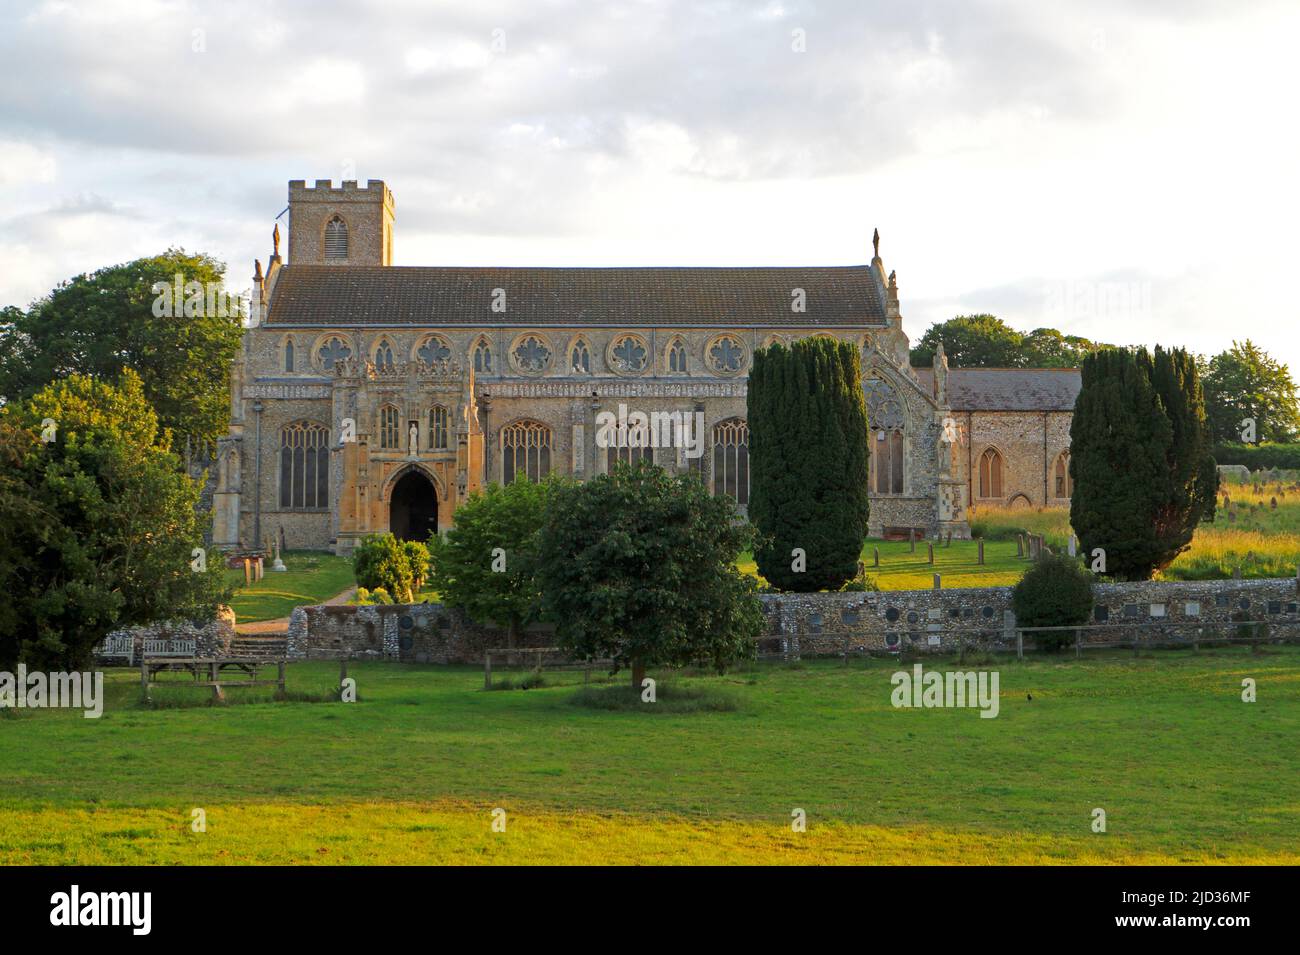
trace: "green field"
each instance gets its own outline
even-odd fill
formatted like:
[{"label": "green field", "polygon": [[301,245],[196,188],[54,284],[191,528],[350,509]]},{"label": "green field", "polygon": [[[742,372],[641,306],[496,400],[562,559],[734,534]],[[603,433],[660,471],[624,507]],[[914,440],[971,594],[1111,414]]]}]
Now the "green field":
[{"label": "green field", "polygon": [[227,570],[227,584],[238,588],[230,604],[239,623],[278,619],[289,615],[296,606],[320,603],[346,590],[355,584],[351,559],[320,552],[295,550],[284,552],[283,561],[288,569],[283,572],[272,572],[268,560],[262,580],[245,587],[243,569]]},{"label": "green field", "polygon": [[[1001,673],[1000,716],[984,720],[972,709],[901,710],[890,707],[892,660],[760,665],[723,676],[676,676],[665,687],[704,692],[734,708],[681,713],[651,705],[613,712],[573,705],[580,673],[548,674],[553,684],[528,690],[483,691],[481,670],[379,663],[352,664],[361,701],[205,704],[202,689],[159,689],[164,708],[143,708],[132,671],[111,670],[109,705],[100,721],[65,711],[9,711],[0,717],[0,863],[749,862],[994,863],[1077,862],[1300,862],[1300,648],[1271,648],[1258,655],[1237,649],[988,662]],[[297,698],[328,700],[338,669],[327,663],[292,663],[289,688]],[[1258,703],[1240,701],[1244,677],[1258,680]],[[1108,832],[1090,831],[1094,807],[1107,811]],[[791,832],[791,811],[807,812],[808,832]],[[195,807],[207,814],[207,833],[190,831]],[[494,807],[506,811],[506,833],[490,830]]]}]

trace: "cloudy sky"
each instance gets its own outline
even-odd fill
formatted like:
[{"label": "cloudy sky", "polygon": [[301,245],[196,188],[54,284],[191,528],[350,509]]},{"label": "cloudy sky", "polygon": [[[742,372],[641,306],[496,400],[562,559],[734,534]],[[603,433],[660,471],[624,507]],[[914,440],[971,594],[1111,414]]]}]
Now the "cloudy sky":
[{"label": "cloudy sky", "polygon": [[0,15],[0,304],[25,305],[64,277],[174,246],[209,252],[229,262],[233,287],[247,287],[254,257],[265,259],[289,179],[385,179],[397,196],[396,265],[776,265],[865,263],[876,226],[887,268],[897,269],[908,335],[961,312],[991,311],[1023,331],[1045,325],[1113,343],[1177,343],[1212,353],[1247,335],[1296,367],[1300,360],[1293,282],[1300,224],[1299,6],[1293,1],[1142,0],[947,2],[636,0],[476,0],[346,3],[4,0]]}]

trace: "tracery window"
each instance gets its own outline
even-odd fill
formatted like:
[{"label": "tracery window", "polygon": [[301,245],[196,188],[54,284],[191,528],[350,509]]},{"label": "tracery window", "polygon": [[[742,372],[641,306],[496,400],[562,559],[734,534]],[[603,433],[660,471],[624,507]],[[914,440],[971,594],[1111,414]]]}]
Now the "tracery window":
[{"label": "tracery window", "polygon": [[734,418],[718,423],[713,430],[713,492],[715,496],[725,494],[733,498],[739,506],[747,506],[749,493],[748,429],[745,419]]},{"label": "tracery window", "polygon": [[647,350],[645,344],[638,336],[624,335],[616,340],[611,351],[613,363],[618,370],[627,373],[636,374],[644,371],[647,365]]},{"label": "tracery window", "polygon": [[510,484],[519,476],[524,476],[529,482],[536,482],[546,477],[550,472],[553,441],[551,429],[542,423],[534,421],[518,421],[502,429],[501,436],[503,484]]},{"label": "tracery window", "polygon": [[519,340],[512,353],[516,367],[526,373],[537,374],[543,371],[549,363],[551,355],[550,349],[540,337],[534,335],[530,335]]},{"label": "tracery window", "polygon": [[430,430],[429,447],[435,450],[444,450],[448,448],[449,434],[449,416],[448,411],[444,406],[436,405],[430,410],[429,425]]},{"label": "tracery window", "polygon": [[591,370],[590,350],[585,340],[579,339],[573,346],[571,352],[571,363],[573,374],[590,374]]},{"label": "tracery window", "polygon": [[385,404],[380,410],[380,448],[388,450],[395,450],[402,448],[402,430],[399,411],[396,407],[390,404]]},{"label": "tracery window", "polygon": [[733,374],[739,372],[743,366],[744,360],[744,351],[740,341],[731,336],[722,336],[709,347],[708,358],[710,366],[714,371],[725,374]]},{"label": "tracery window", "polygon": [[480,340],[476,345],[473,352],[473,365],[475,373],[485,373],[490,374],[492,371],[492,354],[490,345],[485,340]]},{"label": "tracery window", "polygon": [[668,369],[670,373],[682,374],[686,373],[687,368],[686,363],[686,351],[683,343],[679,338],[671,344],[668,354]]},{"label": "tracery window", "polygon": [[438,362],[444,361],[450,357],[451,352],[450,348],[444,340],[435,336],[430,336],[417,349],[417,358],[431,366]]},{"label": "tracery window", "polygon": [[374,355],[374,362],[377,367],[385,369],[392,369],[395,365],[395,358],[392,346],[387,339],[382,339],[376,348]]},{"label": "tracery window", "polygon": [[296,421],[282,428],[280,446],[280,507],[285,508],[323,508],[328,506],[329,451],[328,444],[328,429],[317,423],[306,421]]},{"label": "tracery window", "polygon": [[329,371],[333,369],[336,362],[350,358],[352,353],[351,349],[341,338],[332,337],[323,344],[318,353],[320,363],[324,370]]}]

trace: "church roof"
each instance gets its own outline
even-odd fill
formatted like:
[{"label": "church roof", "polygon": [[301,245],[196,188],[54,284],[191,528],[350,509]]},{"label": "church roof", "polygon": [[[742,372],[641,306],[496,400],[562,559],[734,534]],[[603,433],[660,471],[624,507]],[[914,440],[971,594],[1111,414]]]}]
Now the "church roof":
[{"label": "church roof", "polygon": [[[267,324],[327,326],[378,325],[472,326],[477,325],[543,326],[547,325],[616,326],[678,325],[803,326],[884,326],[886,321],[880,288],[870,266],[747,268],[669,268],[387,267],[289,265],[280,269],[273,293]],[[807,312],[792,313],[792,291],[805,289]],[[492,312],[494,289],[505,289],[506,313]]]},{"label": "church roof", "polygon": [[[1080,370],[1073,368],[978,368],[965,369],[951,368],[948,373],[948,396],[950,409],[957,411],[1072,411],[1081,386]],[[926,392],[932,393],[933,369],[927,367],[913,369]]]}]

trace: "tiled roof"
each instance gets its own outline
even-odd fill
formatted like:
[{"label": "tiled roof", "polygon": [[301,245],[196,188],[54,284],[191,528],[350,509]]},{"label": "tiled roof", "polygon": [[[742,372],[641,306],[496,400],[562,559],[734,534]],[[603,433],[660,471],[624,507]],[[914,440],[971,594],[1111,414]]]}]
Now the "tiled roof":
[{"label": "tiled roof", "polygon": [[[1036,368],[981,368],[963,369],[951,368],[948,374],[948,393],[949,405],[953,411],[1072,411],[1081,386],[1079,369]],[[915,368],[915,372],[927,394],[932,392],[933,373],[931,368]]]},{"label": "tiled roof", "polygon": [[[878,286],[869,266],[793,268],[471,268],[316,266],[292,265],[279,270],[267,323],[330,326],[390,324],[405,325],[589,325],[643,326],[647,325],[836,326],[885,325],[885,315]],[[792,313],[792,289],[805,289],[807,312]],[[492,312],[493,289],[505,289],[506,313]]]}]

